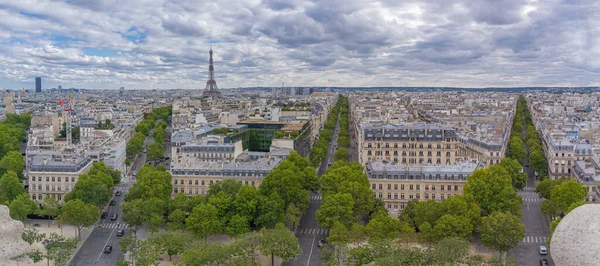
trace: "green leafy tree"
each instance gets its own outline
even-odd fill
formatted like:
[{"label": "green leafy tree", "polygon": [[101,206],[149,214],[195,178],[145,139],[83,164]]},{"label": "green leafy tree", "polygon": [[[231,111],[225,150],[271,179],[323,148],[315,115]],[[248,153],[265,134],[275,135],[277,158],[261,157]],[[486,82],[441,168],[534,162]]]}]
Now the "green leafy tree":
[{"label": "green leafy tree", "polygon": [[508,157],[514,159],[518,160],[520,162],[524,161],[523,160],[526,156],[526,152],[523,141],[520,137],[516,136],[514,136],[510,138],[509,145]]},{"label": "green leafy tree", "polygon": [[266,227],[270,228],[274,227],[278,223],[283,222],[285,218],[285,203],[281,197],[275,192],[274,192],[267,197],[260,195],[258,203],[258,216],[255,221],[256,224],[261,227]]},{"label": "green leafy tree", "polygon": [[342,193],[350,194],[353,200],[352,210],[355,217],[359,217],[361,215],[368,215],[374,205],[373,193],[370,187],[367,175],[363,171],[363,167],[358,163],[335,162],[325,175],[321,176],[321,183],[323,196],[325,197],[329,194]]},{"label": "green leafy tree", "polygon": [[172,260],[172,256],[181,254],[185,251],[190,242],[192,242],[188,234],[183,233],[179,232],[160,232],[150,237],[151,241],[155,241],[161,249],[162,253],[166,252],[169,257],[170,262]]},{"label": "green leafy tree", "polygon": [[418,228],[422,224],[426,222],[433,226],[436,222],[443,214],[441,211],[441,204],[434,200],[429,200],[425,201],[421,201],[416,203],[414,210],[414,223]]},{"label": "green leafy tree", "polygon": [[301,174],[303,172],[294,163],[288,160],[282,162],[267,175],[263,180],[259,189],[259,193],[266,196],[276,192],[284,201],[284,212],[288,205],[293,203],[303,211],[307,208],[310,202],[308,191],[304,189],[304,180]]},{"label": "green leafy tree", "polygon": [[9,171],[13,171],[18,176],[19,180],[23,179],[24,159],[20,152],[18,151],[9,151],[0,161],[0,169],[2,169],[1,173],[3,174]]},{"label": "green leafy tree", "polygon": [[65,201],[67,202],[72,200],[79,199],[87,204],[92,204],[96,206],[100,207],[106,204],[110,199],[111,195],[111,191],[107,185],[107,182],[112,182],[109,176],[104,176],[104,181],[100,178],[96,178],[96,176],[92,176],[85,174],[81,174],[79,178],[74,187],[74,189],[65,196]]},{"label": "green leafy tree", "polygon": [[546,173],[547,166],[545,157],[544,152],[541,148],[540,146],[534,146],[534,148],[530,150],[529,161],[530,159],[531,164],[538,173],[543,172],[541,173]]},{"label": "green leafy tree", "polygon": [[197,266],[214,265],[230,265],[229,262],[231,261],[233,253],[230,247],[219,243],[213,243],[203,242],[191,248],[184,252],[178,262],[179,265]]},{"label": "green leafy tree", "polygon": [[[127,252],[132,260],[132,265],[134,265],[136,256],[136,252],[140,249],[139,248],[141,241],[136,239],[136,237],[131,235],[127,235],[119,240],[119,249],[126,254]],[[128,263],[124,265],[129,265]]]},{"label": "green leafy tree", "polygon": [[[12,129],[10,129],[5,126],[0,126],[0,158],[2,158],[8,153],[11,151],[18,151],[19,149],[19,140],[10,132],[8,131]],[[18,131],[21,132],[20,128]]]},{"label": "green leafy tree", "polygon": [[334,154],[334,160],[337,161],[339,160],[346,161],[348,160],[348,152],[346,148],[339,148]]},{"label": "green leafy tree", "polygon": [[186,226],[188,230],[197,236],[202,238],[206,241],[207,236],[218,233],[222,232],[223,225],[221,221],[218,216],[218,211],[216,207],[212,205],[208,204],[200,204],[194,208],[192,212],[186,220]]},{"label": "green leafy tree", "polygon": [[521,207],[523,200],[512,187],[512,180],[508,172],[501,165],[494,165],[487,168],[475,170],[468,178],[464,190],[464,195],[468,201],[475,202],[479,204],[482,210],[481,211],[482,216],[486,216],[495,211],[509,212],[518,216],[521,216]]},{"label": "green leafy tree", "polygon": [[552,190],[551,201],[555,203],[558,211],[562,213],[566,212],[571,204],[578,202],[583,201],[587,195],[587,189],[576,181],[571,179],[570,181],[564,182],[556,186]]},{"label": "green leafy tree", "polygon": [[152,142],[148,147],[146,155],[148,160],[152,161],[160,159],[163,157],[163,145],[157,142]]},{"label": "green leafy tree", "polygon": [[170,212],[172,213],[168,216],[167,229],[174,231],[179,230],[183,230],[185,227],[185,219],[187,218],[185,213],[181,210],[179,209],[174,210],[176,211]]},{"label": "green leafy tree", "polygon": [[419,234],[419,239],[421,243],[425,244],[429,247],[438,240],[434,230],[430,223],[429,222],[425,222],[418,227],[420,233]]},{"label": "green leafy tree", "polygon": [[299,224],[302,213],[299,208],[294,205],[295,204],[290,204],[287,208],[285,215],[285,224],[291,228],[292,230]]},{"label": "green leafy tree", "polygon": [[546,199],[551,199],[551,196],[553,188],[557,185],[558,185],[565,181],[561,179],[556,180],[546,179],[538,183],[535,189],[535,192],[539,194],[539,196],[540,196]]},{"label": "green leafy tree", "polygon": [[29,198],[29,194],[25,193],[17,195],[15,199],[8,204],[9,210],[9,215],[14,219],[19,220],[23,222],[26,220],[28,215],[36,213],[38,209],[38,204]]},{"label": "green leafy tree", "polygon": [[235,209],[235,213],[243,216],[247,219],[249,223],[253,222],[257,215],[257,209],[259,201],[259,196],[258,191],[255,186],[246,185],[242,185],[235,196],[233,203]]},{"label": "green leafy tree", "polygon": [[401,232],[401,228],[403,227],[402,223],[406,223],[407,222],[402,222],[387,215],[387,214],[380,214],[373,217],[365,227],[365,230],[368,236],[370,241],[384,240],[388,240],[395,239],[399,237]]},{"label": "green leafy tree", "polygon": [[509,158],[503,158],[500,163],[501,166],[507,171],[511,178],[513,187],[517,189],[522,189],[525,187],[526,179],[526,174],[521,172],[523,170],[523,166],[517,160]]},{"label": "green leafy tree", "polygon": [[60,204],[57,200],[52,197],[45,197],[43,200],[42,207],[40,211],[40,214],[44,216],[48,216],[48,227],[50,227],[50,221],[60,214]]},{"label": "green leafy tree", "polygon": [[440,210],[442,214],[447,214],[455,216],[460,216],[467,217],[475,229],[480,223],[480,206],[476,203],[467,201],[463,195],[458,195],[446,199],[440,202]]},{"label": "green leafy tree", "polygon": [[63,204],[61,211],[61,218],[63,222],[71,224],[77,228],[77,233],[78,239],[81,239],[81,231],[84,227],[88,227],[94,224],[100,215],[100,211],[97,206],[85,203],[79,199],[74,199]]},{"label": "green leafy tree", "polygon": [[227,179],[222,182],[218,182],[210,185],[208,191],[208,195],[211,196],[216,195],[222,192],[226,195],[229,196],[234,197],[238,192],[243,185],[239,182],[233,179]]},{"label": "green leafy tree", "polygon": [[164,220],[164,216],[161,215],[157,213],[151,213],[148,222],[148,231],[152,232],[150,233],[154,233],[158,232],[159,228],[164,225],[165,221]]},{"label": "green leafy tree", "polygon": [[464,261],[464,258],[466,258],[469,252],[471,247],[469,242],[463,238],[457,237],[451,237],[442,239],[438,242],[430,255],[433,261],[432,265],[456,265]]},{"label": "green leafy tree", "polygon": [[325,228],[330,229],[333,225],[337,220],[349,228],[355,220],[352,210],[352,206],[354,205],[353,199],[351,194],[347,193],[337,193],[335,194],[327,194],[324,196],[322,205],[316,213],[316,218],[319,223]]},{"label": "green leafy tree", "polygon": [[265,254],[271,254],[271,264],[274,265],[274,256],[280,257],[284,262],[293,259],[303,251],[300,248],[298,240],[294,234],[289,230],[281,223],[279,223],[272,229],[262,229],[261,232],[262,236],[262,240],[260,244],[260,250]]},{"label": "green leafy tree", "polygon": [[247,258],[249,257],[250,259],[248,264],[251,266],[256,266],[261,264],[256,260],[260,258],[260,245],[262,241],[262,232],[251,232],[246,234],[245,234],[238,238],[233,244],[234,248],[239,251],[240,255]]},{"label": "green leafy tree", "polygon": [[506,260],[506,252],[516,247],[520,241],[524,239],[524,225],[519,218],[512,214],[499,212],[494,212],[487,216],[482,218],[482,225],[480,229],[481,239],[485,246],[498,251],[502,254],[503,265]]},{"label": "green leafy tree", "polygon": [[9,171],[5,173],[0,178],[0,204],[7,204],[15,199],[18,195],[25,194],[26,192],[23,185],[20,181],[17,175],[13,171]]},{"label": "green leafy tree", "polygon": [[248,233],[250,231],[249,224],[246,217],[241,215],[236,214],[232,216],[227,225],[225,229],[225,232],[229,235],[235,237],[244,234]]},{"label": "green leafy tree", "polygon": [[468,218],[463,216],[455,216],[446,214],[438,219],[433,229],[435,235],[437,239],[442,239],[452,237],[457,237],[465,239],[469,238],[472,234],[473,230],[473,226]]},{"label": "green leafy tree", "polygon": [[154,198],[165,200],[165,201],[169,199],[172,191],[171,176],[169,172],[160,170],[149,165],[146,165],[140,168],[136,176],[136,183],[131,188],[125,198],[126,202],[135,199],[139,199],[146,200]]},{"label": "green leafy tree", "polygon": [[[121,175],[120,171],[113,169],[112,167],[106,166],[104,162],[94,162],[92,166],[92,167],[88,173],[91,176],[96,176],[97,178],[101,178],[106,179],[107,175],[112,181],[113,182],[107,187],[112,188],[114,184],[118,184],[119,183],[121,179]],[[104,182],[108,183],[108,180]]]}]

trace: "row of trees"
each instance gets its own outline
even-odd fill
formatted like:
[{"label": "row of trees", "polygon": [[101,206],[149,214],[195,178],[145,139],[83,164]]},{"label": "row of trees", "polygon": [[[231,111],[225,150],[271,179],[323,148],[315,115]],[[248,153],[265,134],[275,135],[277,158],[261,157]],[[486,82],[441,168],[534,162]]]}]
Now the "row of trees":
[{"label": "row of trees", "polygon": [[318,167],[326,160],[328,151],[329,151],[328,146],[332,139],[332,135],[334,131],[337,122],[337,118],[341,110],[343,103],[343,98],[341,95],[338,99],[338,101],[329,114],[327,120],[324,125],[324,127],[319,133],[319,138],[309,152],[309,157],[310,162],[313,167]]},{"label": "row of trees", "polygon": [[334,161],[342,160],[347,162],[348,158],[348,147],[350,143],[349,122],[348,97],[340,96],[340,107],[341,107],[339,123],[340,129],[338,133],[337,146],[338,148],[334,154]]},{"label": "row of trees", "polygon": [[[210,185],[207,196],[201,194],[189,197],[182,193],[177,194],[174,198],[170,198],[172,188],[170,175],[163,166],[154,167],[147,164],[138,171],[136,184],[133,185],[121,206],[123,213],[122,219],[128,224],[134,233],[134,240],[138,229],[144,224],[148,224],[150,232],[156,232],[165,225],[168,231],[188,234],[203,242],[211,235],[224,233],[236,238],[251,232],[251,228],[273,229],[278,224],[285,224],[292,228],[298,224],[300,217],[305,211],[310,203],[309,192],[318,190],[317,175],[307,159],[292,151],[290,155],[266,176],[258,189],[254,186],[244,184],[232,179]],[[136,244],[136,248],[126,247],[133,252],[133,261],[147,256],[134,253],[143,251],[144,244]],[[211,244],[201,243],[202,248],[215,248]],[[160,249],[151,249],[161,254]],[[293,236],[289,229],[283,229]],[[194,254],[200,251],[191,249]],[[236,257],[234,251],[231,256]]]},{"label": "row of trees", "polygon": [[[330,229],[328,240],[330,248],[325,250],[324,260],[328,261],[327,265],[341,264],[347,258],[354,260],[359,264],[378,263],[389,265],[437,265],[480,260],[480,258],[467,257],[468,241],[478,236],[487,247],[500,251],[504,260],[507,251],[515,247],[524,238],[524,225],[520,220],[522,199],[517,193],[513,185],[515,177],[521,177],[520,164],[514,160],[505,157],[502,163],[474,171],[468,178],[463,195],[455,196],[440,201],[432,200],[425,201],[411,200],[397,220],[389,216],[381,200],[374,199],[367,178],[359,164],[340,161],[335,162],[327,173],[321,177],[321,184],[324,197],[322,206],[317,212],[317,219],[322,226]],[[416,240],[425,245],[426,249],[415,248],[407,244]],[[364,226],[362,218],[370,218]]]},{"label": "row of trees", "polygon": [[[260,253],[269,255],[273,261],[275,256],[280,257],[285,261],[295,258],[301,251],[296,236],[281,223],[270,229],[262,228],[261,230],[239,235],[231,244],[211,243],[200,240],[182,231],[167,231],[154,234],[144,240],[139,240],[132,236],[125,237],[119,241],[121,250],[130,254],[136,265],[155,265],[160,261],[160,257],[165,253],[169,255],[170,261],[174,255],[182,255],[174,264],[178,265],[249,265],[253,266],[260,265]],[[121,261],[117,265],[129,265],[129,262]]]},{"label": "row of trees", "polygon": [[[154,109],[152,113],[146,115],[144,119],[135,128],[136,133],[132,139],[127,145],[126,150],[128,157],[132,158],[141,152],[144,146],[145,139],[149,135],[151,130],[154,129],[153,136],[155,145],[150,145],[147,152],[150,160],[154,160],[162,158],[163,150],[163,145],[165,140],[167,123],[165,121],[170,118],[172,110],[171,106]],[[160,149],[160,153],[156,152]]]}]

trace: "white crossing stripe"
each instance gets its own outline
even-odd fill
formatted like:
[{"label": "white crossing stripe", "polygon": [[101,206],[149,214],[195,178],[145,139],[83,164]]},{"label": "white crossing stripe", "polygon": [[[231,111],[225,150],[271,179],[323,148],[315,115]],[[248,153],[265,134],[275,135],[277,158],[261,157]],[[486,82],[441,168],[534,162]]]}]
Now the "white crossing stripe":
[{"label": "white crossing stripe", "polygon": [[541,202],[544,200],[541,198],[523,198],[524,202]]},{"label": "white crossing stripe", "polygon": [[299,235],[326,235],[328,232],[328,230],[323,228],[303,228],[305,229],[300,229],[298,232]]},{"label": "white crossing stripe", "polygon": [[322,196],[318,195],[320,196],[310,196],[310,200],[314,201],[318,201],[322,200]]},{"label": "white crossing stripe", "polygon": [[101,226],[104,228],[112,228],[127,229],[128,227],[128,225],[124,223],[106,223]]},{"label": "white crossing stripe", "polygon": [[526,191],[534,191],[535,189],[535,187],[524,187],[523,190]]},{"label": "white crossing stripe", "polygon": [[522,241],[522,242],[527,243],[536,243],[545,244],[549,238],[549,237],[531,236],[526,236]]}]

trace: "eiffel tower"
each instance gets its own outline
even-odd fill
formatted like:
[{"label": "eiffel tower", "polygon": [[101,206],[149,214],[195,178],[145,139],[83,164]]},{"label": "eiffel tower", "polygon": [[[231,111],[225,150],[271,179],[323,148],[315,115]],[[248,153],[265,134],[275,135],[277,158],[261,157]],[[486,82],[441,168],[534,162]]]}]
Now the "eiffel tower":
[{"label": "eiffel tower", "polygon": [[210,57],[209,58],[209,79],[203,92],[202,93],[202,98],[214,98],[212,99],[218,98],[221,96],[215,80],[214,79],[213,53],[212,48],[211,46],[209,53]]}]

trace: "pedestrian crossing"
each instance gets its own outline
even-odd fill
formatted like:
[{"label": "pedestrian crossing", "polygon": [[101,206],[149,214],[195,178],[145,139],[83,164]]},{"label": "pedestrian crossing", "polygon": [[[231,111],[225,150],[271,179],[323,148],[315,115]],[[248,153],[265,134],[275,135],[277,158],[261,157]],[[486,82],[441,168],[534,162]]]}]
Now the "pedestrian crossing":
[{"label": "pedestrian crossing", "polygon": [[310,196],[310,200],[313,201],[320,201],[322,200],[322,196],[318,195],[319,196]]},{"label": "pedestrian crossing", "polygon": [[129,226],[125,223],[105,223],[100,226],[103,228],[112,228],[123,229],[127,229],[128,227]]},{"label": "pedestrian crossing", "polygon": [[539,203],[543,201],[543,199],[541,198],[523,198],[524,203],[525,202],[528,202]]},{"label": "pedestrian crossing", "polygon": [[300,229],[298,232],[298,234],[303,235],[327,235],[328,231],[327,229],[319,228],[303,228],[305,229]]},{"label": "pedestrian crossing", "polygon": [[541,243],[546,244],[549,237],[530,236],[526,236],[522,241],[522,242],[527,243]]},{"label": "pedestrian crossing", "polygon": [[524,187],[523,190],[526,191],[534,191],[535,189],[535,187]]}]

